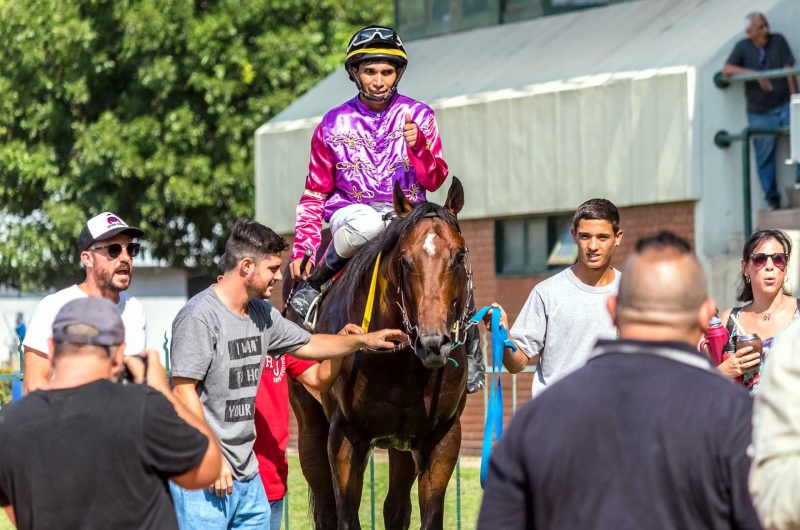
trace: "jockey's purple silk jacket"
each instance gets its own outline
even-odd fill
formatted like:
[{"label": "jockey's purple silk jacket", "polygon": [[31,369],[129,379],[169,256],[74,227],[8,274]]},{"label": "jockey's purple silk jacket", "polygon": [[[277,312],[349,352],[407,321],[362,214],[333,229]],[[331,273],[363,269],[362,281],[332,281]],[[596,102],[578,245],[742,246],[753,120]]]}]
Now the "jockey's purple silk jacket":
[{"label": "jockey's purple silk jacket", "polygon": [[[435,191],[444,183],[449,170],[442,156],[441,142],[433,111],[425,104],[396,93],[385,112],[374,112],[356,97],[326,114],[312,136],[309,169],[305,189],[297,207],[295,235],[291,260],[299,259],[307,248],[313,249],[315,255],[319,246],[322,221],[328,222],[337,209],[353,204],[393,200],[393,183],[398,182],[409,201],[415,203],[426,199],[426,191]],[[407,114],[418,127],[418,137],[414,147],[408,147],[402,132]]]}]

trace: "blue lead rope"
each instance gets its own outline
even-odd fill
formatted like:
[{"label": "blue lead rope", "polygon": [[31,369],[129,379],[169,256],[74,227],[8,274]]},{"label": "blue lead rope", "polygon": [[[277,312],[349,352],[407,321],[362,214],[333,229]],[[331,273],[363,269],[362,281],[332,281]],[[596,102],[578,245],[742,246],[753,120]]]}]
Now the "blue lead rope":
[{"label": "blue lead rope", "polygon": [[500,325],[501,310],[495,307],[485,306],[471,318],[470,322],[477,325],[491,309],[492,322],[491,326],[492,338],[492,381],[485,426],[481,462],[480,477],[481,487],[485,484],[493,442],[499,440],[502,435],[503,425],[503,402],[501,373],[503,362],[504,348],[509,347],[514,353],[517,348],[509,338],[507,330]]}]

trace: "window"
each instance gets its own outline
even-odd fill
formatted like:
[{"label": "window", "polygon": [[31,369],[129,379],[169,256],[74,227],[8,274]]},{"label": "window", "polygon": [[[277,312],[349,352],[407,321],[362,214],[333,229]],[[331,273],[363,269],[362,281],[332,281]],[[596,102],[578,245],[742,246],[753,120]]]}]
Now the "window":
[{"label": "window", "polygon": [[502,220],[495,221],[495,251],[496,271],[498,275],[526,275],[547,273],[573,264],[577,257],[577,248],[572,239],[570,231],[572,220],[572,215],[555,216]]},{"label": "window", "polygon": [[395,0],[395,19],[397,29],[403,39],[410,40],[510,22],[618,3],[633,0]]},{"label": "window", "polygon": [[403,39],[410,40],[497,24],[499,22],[500,0],[395,0],[395,15],[399,34]]}]

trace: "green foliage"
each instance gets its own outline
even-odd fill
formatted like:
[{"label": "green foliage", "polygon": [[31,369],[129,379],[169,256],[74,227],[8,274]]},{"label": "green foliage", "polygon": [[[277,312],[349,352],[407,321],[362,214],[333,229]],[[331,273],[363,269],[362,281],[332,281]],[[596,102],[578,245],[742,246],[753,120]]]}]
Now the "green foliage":
[{"label": "green foliage", "polygon": [[212,267],[235,218],[253,215],[254,166],[253,150],[255,130],[343,62],[347,38],[364,24],[391,22],[391,0],[0,0],[0,267],[0,283],[24,289],[40,289],[64,283],[79,272],[74,240],[86,218],[109,209],[146,231],[152,255],[173,265]]},{"label": "green foliage", "polygon": [[[12,392],[12,385],[11,381],[0,381],[0,408],[1,408],[11,402]],[[14,372],[9,368],[4,368],[0,367],[0,375],[10,374]]]}]

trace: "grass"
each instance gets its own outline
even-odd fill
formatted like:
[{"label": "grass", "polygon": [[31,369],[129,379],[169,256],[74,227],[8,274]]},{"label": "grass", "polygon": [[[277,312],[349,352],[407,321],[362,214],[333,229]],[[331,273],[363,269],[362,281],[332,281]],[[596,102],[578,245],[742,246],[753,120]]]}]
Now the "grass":
[{"label": "grass", "polygon": [[[308,514],[308,488],[300,470],[299,459],[295,456],[289,456],[289,530],[311,530],[313,526]],[[470,530],[475,529],[482,493],[479,482],[479,469],[475,463],[476,459],[463,459],[461,470],[461,529]],[[376,521],[375,528],[383,530],[382,509],[383,501],[388,490],[388,462],[380,454],[376,456],[375,469],[375,507]],[[444,529],[457,529],[456,484],[456,476],[454,472],[447,491],[445,503]],[[365,476],[365,487],[360,510],[360,521],[364,529],[371,529],[371,513],[369,475]],[[413,510],[410,528],[420,528],[418,497],[416,485],[411,492]],[[12,526],[3,512],[0,516],[0,530],[12,530]]]},{"label": "grass", "polygon": [[[476,459],[462,459],[461,474],[461,529],[470,530],[476,528],[478,512],[482,495],[479,479],[479,470]],[[307,505],[308,488],[300,470],[299,459],[295,456],[289,456],[289,530],[310,530],[314,527],[308,515]],[[383,501],[388,491],[388,464],[385,455],[377,454],[375,465],[375,529],[384,529],[382,514]],[[457,526],[457,511],[456,476],[454,472],[448,487],[445,500],[444,528],[456,530]],[[362,528],[371,529],[371,512],[369,474],[369,468],[365,477],[365,488],[359,513]],[[417,489],[416,484],[412,489],[411,496],[413,509],[410,528],[420,528],[420,522]]]}]

